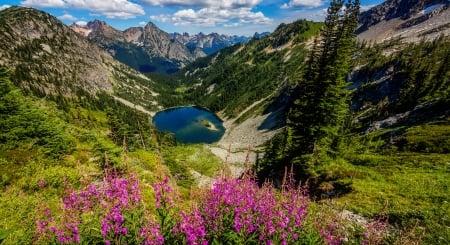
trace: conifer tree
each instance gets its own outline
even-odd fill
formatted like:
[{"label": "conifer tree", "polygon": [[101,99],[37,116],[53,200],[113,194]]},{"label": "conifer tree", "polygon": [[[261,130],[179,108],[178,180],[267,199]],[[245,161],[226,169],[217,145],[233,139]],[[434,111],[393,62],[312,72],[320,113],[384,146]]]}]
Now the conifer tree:
[{"label": "conifer tree", "polygon": [[[310,53],[307,67],[299,81],[294,93],[295,99],[290,109],[287,120],[287,125],[285,133],[285,146],[278,146],[278,151],[270,150],[266,162],[267,166],[263,166],[263,173],[269,171],[266,167],[273,169],[283,170],[284,166],[293,164],[295,172],[303,179],[315,176],[315,167],[324,156],[330,156],[337,152],[345,118],[348,113],[348,93],[346,89],[347,83],[345,78],[350,69],[351,56],[355,46],[355,37],[354,32],[357,26],[359,13],[359,0],[350,0],[344,5],[344,0],[333,0],[330,4],[324,24],[319,37],[315,40],[313,48]],[[280,155],[284,156],[280,163]]]}]

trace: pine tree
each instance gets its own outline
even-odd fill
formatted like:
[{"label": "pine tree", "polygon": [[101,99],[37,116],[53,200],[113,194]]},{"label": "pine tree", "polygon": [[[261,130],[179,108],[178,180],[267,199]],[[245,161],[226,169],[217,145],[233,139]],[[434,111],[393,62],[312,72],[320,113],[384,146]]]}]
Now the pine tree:
[{"label": "pine tree", "polygon": [[[333,155],[338,151],[339,143],[343,130],[344,119],[348,114],[348,95],[346,77],[350,68],[351,56],[355,46],[355,37],[354,32],[357,26],[359,13],[359,0],[349,0],[344,9],[344,0],[333,0],[330,4],[323,28],[320,33],[320,37],[315,40],[313,48],[309,56],[308,65],[301,78],[294,93],[295,99],[289,111],[284,139],[286,145],[278,147],[278,152],[271,149],[266,161],[268,165],[283,170],[284,166],[293,164],[297,174],[302,179],[316,177],[315,169],[323,157]],[[279,162],[280,154],[285,157]]]}]

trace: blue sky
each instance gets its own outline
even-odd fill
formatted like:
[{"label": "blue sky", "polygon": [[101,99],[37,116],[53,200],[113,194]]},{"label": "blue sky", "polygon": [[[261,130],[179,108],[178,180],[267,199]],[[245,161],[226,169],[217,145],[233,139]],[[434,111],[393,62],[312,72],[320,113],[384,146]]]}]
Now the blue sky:
[{"label": "blue sky", "polygon": [[[187,32],[191,34],[216,32],[225,34],[252,35],[256,32],[272,31],[281,23],[288,23],[301,18],[312,20],[323,20],[330,0],[0,0],[0,9],[15,5],[33,7],[48,12],[67,24],[77,23],[82,24],[95,19],[103,20],[119,30],[123,30],[129,27],[142,26],[151,21],[166,32]],[[382,0],[361,0],[362,9],[366,9],[382,2]]]}]

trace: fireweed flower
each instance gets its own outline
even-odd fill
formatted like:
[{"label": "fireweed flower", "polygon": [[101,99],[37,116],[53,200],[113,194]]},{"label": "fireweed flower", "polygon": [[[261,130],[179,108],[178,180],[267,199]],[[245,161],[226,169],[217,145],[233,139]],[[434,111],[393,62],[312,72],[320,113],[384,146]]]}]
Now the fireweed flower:
[{"label": "fireweed flower", "polygon": [[[239,243],[262,244],[292,244],[302,240],[299,234],[304,234],[303,226],[308,212],[309,200],[303,189],[296,189],[292,185],[285,187],[280,191],[276,190],[271,184],[267,183],[260,188],[251,177],[240,179],[219,179],[211,189],[205,191],[204,196],[188,211],[180,211],[177,216],[173,204],[173,191],[169,185],[169,180],[167,176],[162,182],[153,184],[155,195],[155,205],[159,220],[155,221],[146,218],[140,219],[131,224],[125,217],[141,208],[142,197],[136,175],[131,175],[126,178],[115,175],[107,175],[102,182],[89,185],[81,191],[69,191],[63,199],[63,216],[59,220],[62,224],[57,224],[49,210],[43,211],[43,219],[36,221],[36,236],[44,238],[39,241],[54,240],[60,243],[80,243],[83,232],[80,228],[85,215],[93,215],[98,219],[99,231],[103,241],[107,244],[123,243],[130,244],[159,245],[164,244],[206,244],[216,241],[227,241]],[[340,224],[335,222],[325,222],[315,229],[319,233],[323,243],[333,245],[342,244],[347,238]],[[380,222],[372,222],[367,229],[368,234],[364,236],[366,244],[382,238],[382,234],[371,234],[375,230],[383,226]]]},{"label": "fireweed flower", "polygon": [[307,213],[308,204],[309,199],[305,196],[301,190],[291,188],[281,192],[276,192],[272,185],[266,184],[260,188],[252,178],[246,178],[242,179],[222,179],[216,182],[211,190],[207,192],[200,208],[208,233],[215,233],[207,235],[209,237],[220,239],[220,234],[232,230],[245,240],[249,237],[256,237],[260,243],[270,244],[278,241],[282,244],[287,244],[298,239],[297,231],[301,229],[302,221]]},{"label": "fireweed flower", "polygon": [[187,214],[183,211],[181,211],[181,218],[177,225],[174,229],[174,233],[177,235],[183,232],[185,237],[187,245],[209,244],[205,239],[206,234],[206,230],[204,226],[204,222],[200,212],[198,209],[194,208],[194,210],[189,214]]},{"label": "fireweed flower", "polygon": [[42,188],[46,186],[46,183],[44,179],[40,179],[38,182],[39,187]]},{"label": "fireweed flower", "polygon": [[153,186],[155,193],[156,200],[155,203],[156,208],[171,206],[173,205],[173,201],[171,196],[169,195],[172,191],[171,187],[169,185],[169,181],[168,177],[165,177],[164,181],[161,183],[155,183]]},{"label": "fireweed flower", "polygon": [[142,245],[160,245],[164,244],[164,238],[162,234],[160,228],[158,224],[151,220],[150,220],[147,225],[142,228],[139,232],[139,236],[143,238],[143,240]]},{"label": "fireweed flower", "polygon": [[[36,233],[38,237],[46,236],[55,237],[59,243],[80,243],[80,234],[79,225],[83,222],[82,218],[84,214],[98,215],[103,218],[99,221],[101,236],[104,238],[109,238],[105,241],[116,239],[129,233],[126,222],[123,214],[137,209],[142,199],[141,193],[136,175],[132,174],[125,178],[114,174],[110,174],[105,177],[102,182],[95,184],[91,184],[79,191],[68,191],[66,195],[63,199],[63,215],[60,220],[61,224],[56,224],[52,218],[42,221],[36,221],[37,232]],[[50,216],[50,211],[45,211],[46,216]]]},{"label": "fireweed flower", "polygon": [[331,223],[328,223],[326,229],[322,229],[321,228],[320,233],[325,244],[330,245],[337,245],[341,244],[344,240],[344,238],[340,236],[338,228],[335,224]]}]

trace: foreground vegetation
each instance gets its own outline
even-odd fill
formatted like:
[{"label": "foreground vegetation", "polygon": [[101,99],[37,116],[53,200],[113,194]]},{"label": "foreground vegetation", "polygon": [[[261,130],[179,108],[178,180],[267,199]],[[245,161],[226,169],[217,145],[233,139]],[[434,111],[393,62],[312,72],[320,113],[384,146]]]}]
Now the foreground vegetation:
[{"label": "foreground vegetation", "polygon": [[[119,175],[107,170],[102,180],[96,183],[92,183],[80,190],[67,190],[61,204],[61,210],[54,211],[47,207],[45,201],[41,204],[39,217],[36,221],[36,231],[33,241],[39,244],[57,243],[120,244],[340,244],[344,242],[351,244],[378,244],[388,237],[386,222],[380,219],[357,224],[346,220],[333,211],[322,207],[313,208],[304,190],[295,188],[287,179],[282,190],[278,191],[269,184],[259,187],[249,176],[239,179],[218,178],[212,188],[196,193],[196,198],[186,203],[175,195],[176,191],[167,177],[162,181],[154,184],[155,202],[154,206],[143,202],[141,187],[135,174]],[[41,181],[40,188],[45,188],[45,181]]]}]

